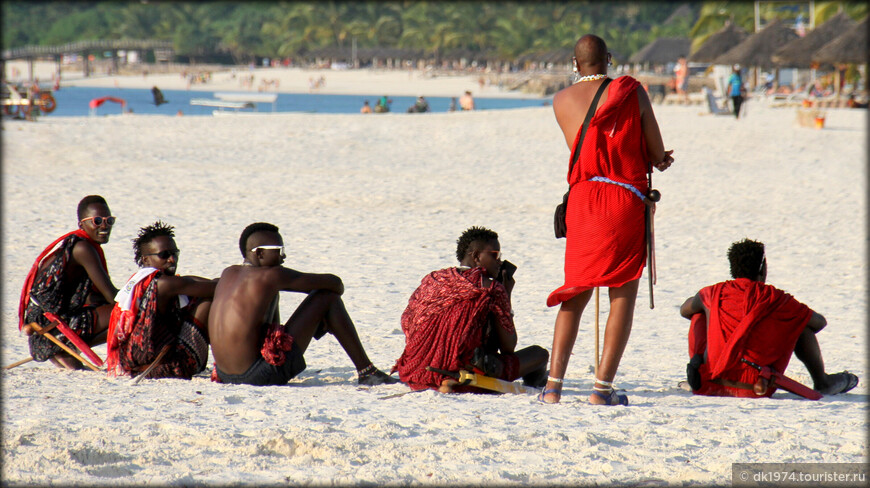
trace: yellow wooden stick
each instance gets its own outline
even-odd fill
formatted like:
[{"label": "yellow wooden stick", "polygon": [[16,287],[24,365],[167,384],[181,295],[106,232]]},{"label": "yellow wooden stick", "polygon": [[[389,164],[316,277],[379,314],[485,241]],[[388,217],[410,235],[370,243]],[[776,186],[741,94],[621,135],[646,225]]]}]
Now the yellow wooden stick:
[{"label": "yellow wooden stick", "polygon": [[24,364],[33,360],[32,356],[27,358],[23,359],[9,365],[4,368],[8,370]]},{"label": "yellow wooden stick", "polygon": [[[65,344],[58,340],[54,335],[50,334],[44,334],[44,337],[46,337],[72,356],[83,363],[86,366],[94,371],[100,371],[100,369],[88,361],[72,349]],[[36,322],[29,324],[37,333],[41,333],[42,329]]]}]

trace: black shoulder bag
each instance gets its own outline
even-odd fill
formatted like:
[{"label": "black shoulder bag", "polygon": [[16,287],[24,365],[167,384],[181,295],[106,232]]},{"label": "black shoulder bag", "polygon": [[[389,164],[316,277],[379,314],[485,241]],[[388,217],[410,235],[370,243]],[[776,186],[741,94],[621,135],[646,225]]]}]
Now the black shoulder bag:
[{"label": "black shoulder bag", "polygon": [[[569,177],[579,156],[589,123],[594,113],[601,95],[611,80],[607,77],[602,83],[596,93],[587,112],[577,144],[574,150],[574,154],[569,169]],[[554,217],[554,232],[556,238],[565,238],[567,230],[566,219],[567,204],[571,188],[570,187],[563,197],[562,203],[556,207]]]}]

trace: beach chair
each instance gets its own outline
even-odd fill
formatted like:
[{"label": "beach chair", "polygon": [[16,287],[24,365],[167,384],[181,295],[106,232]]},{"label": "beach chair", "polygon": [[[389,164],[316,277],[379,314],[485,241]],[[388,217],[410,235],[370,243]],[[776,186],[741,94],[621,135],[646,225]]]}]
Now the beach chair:
[{"label": "beach chair", "polygon": [[712,90],[708,87],[703,87],[706,96],[708,107],[711,113],[717,115],[731,115],[732,113],[728,107],[727,100],[724,104],[724,106],[720,104],[716,97],[713,95]]}]

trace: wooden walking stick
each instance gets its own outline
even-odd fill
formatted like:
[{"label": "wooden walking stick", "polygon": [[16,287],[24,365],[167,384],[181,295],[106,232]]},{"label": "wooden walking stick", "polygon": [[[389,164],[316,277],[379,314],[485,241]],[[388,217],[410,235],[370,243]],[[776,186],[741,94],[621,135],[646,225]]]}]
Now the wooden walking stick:
[{"label": "wooden walking stick", "polygon": [[654,303],[653,286],[656,282],[654,235],[654,211],[656,202],[660,201],[661,194],[658,190],[652,189],[652,174],[653,170],[652,163],[650,163],[648,174],[648,192],[647,199],[649,203],[645,201],[646,205],[645,210],[645,230],[647,257],[648,277],[649,287],[650,309],[654,309]]},{"label": "wooden walking stick", "polygon": [[[100,369],[88,361],[68,346],[57,339],[54,335],[46,333],[44,336],[75,358],[80,361],[86,366],[94,371],[100,371]],[[41,333],[43,329],[36,323],[34,322],[29,324],[37,333]]]},{"label": "wooden walking stick", "polygon": [[158,366],[163,357],[167,354],[171,347],[170,345],[165,345],[151,364],[139,375],[133,380],[133,385],[138,384],[140,380],[144,378],[157,366]]},{"label": "wooden walking stick", "polygon": [[32,356],[27,358],[23,359],[4,367],[4,369],[8,370],[27,363],[28,362],[32,361],[33,360]]},{"label": "wooden walking stick", "polygon": [[68,327],[66,323],[59,316],[47,311],[42,314],[51,321],[56,323],[58,330],[74,345],[86,356],[99,366],[103,366],[103,362],[90,347],[78,334]]},{"label": "wooden walking stick", "polygon": [[597,381],[598,376],[599,358],[599,292],[600,288],[596,286],[595,291],[595,354],[594,373]]},{"label": "wooden walking stick", "polygon": [[[4,369],[9,370],[32,361],[33,360],[32,356],[27,358],[23,359],[4,367]],[[30,335],[37,331],[33,328],[33,323],[29,323],[24,326],[22,330],[23,330],[29,335]],[[56,327],[56,323],[51,323],[50,325],[42,329],[38,334],[43,335],[49,331]]]}]

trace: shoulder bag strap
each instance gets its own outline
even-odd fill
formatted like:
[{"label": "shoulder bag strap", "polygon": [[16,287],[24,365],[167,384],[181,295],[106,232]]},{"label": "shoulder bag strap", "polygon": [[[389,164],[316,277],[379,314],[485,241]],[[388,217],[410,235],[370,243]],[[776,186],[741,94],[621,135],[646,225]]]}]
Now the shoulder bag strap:
[{"label": "shoulder bag strap", "polygon": [[596,110],[598,102],[604,90],[611,80],[610,78],[606,78],[599,87],[592,101],[585,118],[577,145],[574,149],[574,154],[569,169],[569,177],[579,156],[589,123]]}]

